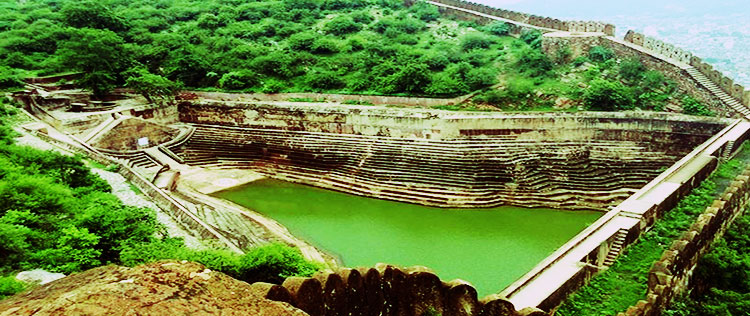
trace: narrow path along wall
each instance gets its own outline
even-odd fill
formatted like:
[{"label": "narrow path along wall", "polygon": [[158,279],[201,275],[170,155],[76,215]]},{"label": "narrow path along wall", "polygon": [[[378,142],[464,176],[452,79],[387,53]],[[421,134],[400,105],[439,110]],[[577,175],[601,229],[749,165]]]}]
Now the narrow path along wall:
[{"label": "narrow path along wall", "polygon": [[690,280],[699,260],[710,248],[712,243],[723,236],[735,218],[744,212],[750,199],[750,167],[747,167],[730,185],[721,196],[699,216],[689,230],[683,233],[682,237],[672,243],[669,249],[665,251],[660,260],[655,263],[649,272],[648,282],[648,288],[645,298],[617,316],[644,316],[659,315],[670,303],[676,296],[687,291]]}]

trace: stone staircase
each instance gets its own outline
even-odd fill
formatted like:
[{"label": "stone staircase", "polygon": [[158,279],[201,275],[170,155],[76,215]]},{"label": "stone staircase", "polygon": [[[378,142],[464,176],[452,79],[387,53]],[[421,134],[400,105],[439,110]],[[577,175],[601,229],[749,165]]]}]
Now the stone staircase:
[{"label": "stone staircase", "polygon": [[615,235],[615,240],[611,248],[604,261],[603,266],[607,267],[611,266],[615,261],[622,251],[628,232],[626,229],[621,228]]},{"label": "stone staircase", "polygon": [[725,104],[735,111],[742,114],[745,119],[750,119],[750,109],[744,105],[738,100],[728,94],[724,91],[706,76],[697,69],[691,66],[684,69],[694,79],[708,90],[717,97]]},{"label": "stone staircase", "polygon": [[733,140],[731,140],[726,143],[725,148],[722,154],[722,157],[721,157],[723,161],[728,161],[731,157],[731,155],[735,148],[735,141]]}]

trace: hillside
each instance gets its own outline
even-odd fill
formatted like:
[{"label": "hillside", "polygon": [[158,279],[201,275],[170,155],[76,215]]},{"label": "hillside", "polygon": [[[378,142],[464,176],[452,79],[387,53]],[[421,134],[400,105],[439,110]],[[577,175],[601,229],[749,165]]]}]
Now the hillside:
[{"label": "hillside", "polygon": [[712,114],[701,105],[688,98],[660,73],[648,71],[637,61],[620,60],[610,52],[600,47],[573,61],[565,51],[557,56],[546,56],[540,51],[541,33],[530,30],[522,31],[519,37],[510,36],[510,27],[502,22],[484,26],[442,17],[437,8],[421,2],[407,8],[399,0],[213,1],[178,0],[166,2],[113,0],[52,2],[40,0],[4,3],[0,9],[0,71],[3,75],[0,88],[19,87],[21,77],[71,72],[84,73],[77,83],[95,94],[103,94],[117,86],[131,87],[139,91],[171,93],[182,88],[212,90],[276,93],[281,92],[315,92],[450,97],[492,87],[464,105],[446,108],[457,110],[626,110],[635,109],[683,111],[689,114]]}]

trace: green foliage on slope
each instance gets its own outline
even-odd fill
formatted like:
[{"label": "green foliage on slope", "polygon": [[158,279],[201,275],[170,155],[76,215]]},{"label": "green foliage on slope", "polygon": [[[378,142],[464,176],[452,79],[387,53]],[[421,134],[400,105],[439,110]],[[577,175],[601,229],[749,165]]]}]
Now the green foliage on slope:
[{"label": "green foliage on slope", "polygon": [[136,264],[162,259],[180,259],[200,262],[211,268],[248,281],[282,282],[286,276],[299,275],[309,276],[321,267],[304,259],[298,250],[284,245],[274,245],[252,249],[242,257],[219,248],[199,251],[186,248],[180,240],[166,237],[166,231],[158,221],[153,210],[124,205],[111,191],[109,184],[93,173],[80,156],[71,156],[52,151],[44,151],[14,144],[15,133],[6,121],[17,111],[2,98],[0,102],[0,255],[0,275],[11,275],[0,279],[0,299],[27,288],[14,280],[12,274],[19,271],[41,268],[53,272],[72,273],[107,264]]},{"label": "green foliage on slope", "polygon": [[[494,78],[469,82],[464,73],[481,68],[492,68],[503,47],[495,43],[508,33],[498,26],[485,32],[472,25],[455,23],[441,18],[436,7],[422,3],[406,8],[400,0],[324,0],[288,1],[179,0],[167,2],[110,0],[99,1],[81,0],[50,1],[46,0],[8,1],[0,6],[0,63],[9,66],[1,72],[41,75],[72,71],[84,73],[77,83],[98,95],[118,85],[124,85],[133,76],[158,76],[191,88],[260,92],[308,91],[449,96],[467,93],[494,83]],[[18,85],[16,79],[2,79],[0,88]],[[439,67],[430,61],[440,58]],[[467,68],[463,71],[449,70],[456,67]]]},{"label": "green foliage on slope", "polygon": [[[728,182],[739,174],[750,159],[750,146],[744,146],[737,158],[722,165],[706,180],[680,201],[676,207],[666,213],[662,219],[658,220],[650,230],[643,234],[636,243],[628,247],[609,269],[593,278],[591,282],[569,297],[557,311],[557,315],[566,316],[585,316],[616,315],[645,298],[648,284],[648,274],[654,262],[660,259],[664,251],[692,225],[697,217],[725,190]],[[733,258],[727,258],[727,262],[733,262]],[[705,314],[709,315],[722,315],[720,314]]]}]

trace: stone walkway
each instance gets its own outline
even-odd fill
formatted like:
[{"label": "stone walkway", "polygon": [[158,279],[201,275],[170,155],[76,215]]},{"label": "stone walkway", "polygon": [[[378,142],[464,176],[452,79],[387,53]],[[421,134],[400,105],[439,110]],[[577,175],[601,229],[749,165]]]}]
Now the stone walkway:
[{"label": "stone walkway", "polygon": [[[92,167],[92,171],[109,183],[112,188],[112,193],[118,197],[125,205],[150,208],[156,212],[157,220],[166,227],[167,233],[170,237],[174,237],[183,238],[186,246],[195,249],[202,249],[206,248],[201,241],[187,231],[162,210],[144,196],[133,191],[128,181],[119,173],[111,172]],[[16,144],[28,146],[43,150],[52,150],[67,155],[73,155],[70,152],[47,142],[27,132],[20,128],[15,129],[20,135],[16,140]]]}]

